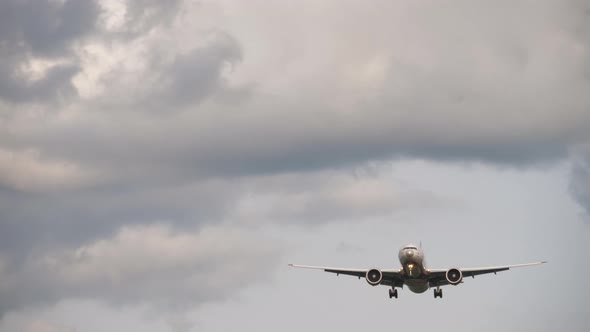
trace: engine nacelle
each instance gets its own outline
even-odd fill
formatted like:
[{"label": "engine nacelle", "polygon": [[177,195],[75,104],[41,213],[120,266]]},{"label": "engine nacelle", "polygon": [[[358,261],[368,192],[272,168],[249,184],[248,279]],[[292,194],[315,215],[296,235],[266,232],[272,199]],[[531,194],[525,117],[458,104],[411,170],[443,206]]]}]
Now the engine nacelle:
[{"label": "engine nacelle", "polygon": [[376,286],[380,284],[383,278],[383,274],[382,273],[379,269],[372,269],[366,272],[366,279],[369,284],[373,286]]},{"label": "engine nacelle", "polygon": [[448,269],[445,276],[450,285],[455,285],[460,284],[463,278],[462,273],[459,269],[455,268]]}]

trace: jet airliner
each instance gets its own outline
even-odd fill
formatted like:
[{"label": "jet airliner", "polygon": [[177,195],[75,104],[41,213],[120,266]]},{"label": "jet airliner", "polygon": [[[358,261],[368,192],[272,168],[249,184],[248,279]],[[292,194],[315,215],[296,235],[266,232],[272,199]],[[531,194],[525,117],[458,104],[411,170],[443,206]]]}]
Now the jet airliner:
[{"label": "jet airliner", "polygon": [[333,273],[358,277],[359,279],[364,278],[372,286],[383,285],[391,287],[389,294],[390,298],[398,298],[398,292],[396,287],[401,288],[405,285],[414,293],[423,293],[430,288],[434,288],[434,298],[442,298],[443,294],[440,287],[446,285],[458,285],[463,282],[464,277],[474,277],[482,274],[495,273],[513,268],[537,265],[546,263],[546,261],[512,265],[471,268],[427,269],[425,265],[424,254],[422,248],[412,244],[408,244],[400,249],[398,257],[402,267],[399,269],[356,269],[314,266],[289,264],[289,266],[300,268],[318,269]]}]

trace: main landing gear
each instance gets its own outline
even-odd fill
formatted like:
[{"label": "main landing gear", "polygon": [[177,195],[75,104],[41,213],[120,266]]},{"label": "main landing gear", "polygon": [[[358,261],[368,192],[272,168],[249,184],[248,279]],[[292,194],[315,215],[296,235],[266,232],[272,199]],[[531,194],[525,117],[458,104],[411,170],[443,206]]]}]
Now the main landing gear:
[{"label": "main landing gear", "polygon": [[389,289],[389,295],[390,299],[394,297],[397,298],[398,298],[398,293],[397,289],[393,288],[391,289]]},{"label": "main landing gear", "polygon": [[438,288],[434,289],[434,298],[440,297],[441,299],[443,296],[442,291],[443,290],[439,288],[441,287],[436,287]]}]

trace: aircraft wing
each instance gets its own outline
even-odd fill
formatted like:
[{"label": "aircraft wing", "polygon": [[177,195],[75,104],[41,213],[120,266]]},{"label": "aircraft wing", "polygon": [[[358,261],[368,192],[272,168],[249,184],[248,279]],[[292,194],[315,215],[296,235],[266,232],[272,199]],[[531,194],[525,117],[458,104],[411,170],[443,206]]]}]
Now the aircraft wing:
[{"label": "aircraft wing", "polygon": [[[473,277],[484,274],[495,273],[508,270],[512,268],[531,266],[538,265],[546,263],[546,261],[542,261],[538,262],[528,263],[522,264],[499,266],[482,267],[470,268],[457,268],[462,272],[463,278],[468,277]],[[431,286],[435,286],[437,285],[441,286],[449,284],[446,278],[446,273],[449,269],[429,269],[429,276],[428,278]]]},{"label": "aircraft wing", "polygon": [[[289,264],[289,266],[297,268],[317,269],[332,273],[345,275],[355,276],[360,279],[365,277],[367,273],[370,269],[359,269],[343,268],[331,267],[313,266],[303,265]],[[401,287],[403,284],[403,280],[400,275],[401,270],[397,269],[380,269],[383,275],[383,278],[380,284],[390,286],[394,286]]]}]

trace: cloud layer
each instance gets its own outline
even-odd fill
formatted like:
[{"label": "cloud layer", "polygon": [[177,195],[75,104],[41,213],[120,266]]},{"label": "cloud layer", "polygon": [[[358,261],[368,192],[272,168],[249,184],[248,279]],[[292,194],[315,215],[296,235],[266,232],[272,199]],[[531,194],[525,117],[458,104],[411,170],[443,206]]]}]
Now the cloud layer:
[{"label": "cloud layer", "polygon": [[445,205],[445,198],[392,186],[368,174],[352,174],[382,161],[409,158],[457,162],[479,162],[506,167],[530,167],[574,158],[571,191],[580,204],[590,210],[587,151],[578,147],[590,143],[590,33],[589,6],[583,2],[500,2],[491,7],[469,1],[377,1],[369,5],[355,1],[304,1],[291,6],[263,1],[182,2],[184,1],[80,1],[5,1],[0,4],[0,286],[0,312],[68,297],[99,298],[110,303],[165,302],[168,296],[181,303],[225,298],[228,293],[216,284],[237,272],[246,284],[263,278],[277,258],[263,240],[242,232],[244,225],[303,225],[386,216],[408,207]]},{"label": "cloud layer", "polygon": [[2,55],[0,63],[0,98],[10,102],[20,103],[27,102],[43,102],[71,97],[76,91],[71,79],[80,69],[75,60],[74,48],[76,43],[82,42],[85,37],[94,32],[99,13],[99,6],[93,0],[56,2],[52,1],[18,1],[9,0],[0,4],[0,54]]},{"label": "cloud layer", "polygon": [[0,261],[0,293],[2,297],[2,312],[28,304],[51,303],[63,298],[90,298],[117,304],[149,303],[167,308],[180,308],[197,305],[210,301],[219,301],[232,292],[253,282],[271,279],[269,270],[277,256],[277,248],[269,243],[261,242],[246,232],[221,227],[201,229],[198,233],[178,232],[165,225],[140,226],[121,228],[113,237],[99,240],[77,248],[69,248],[30,256],[23,262],[10,261],[10,257],[3,257]]},{"label": "cloud layer", "polygon": [[590,216],[590,145],[586,145],[573,149],[573,161],[572,172],[570,180],[570,190],[573,196],[585,210],[589,218]]}]

